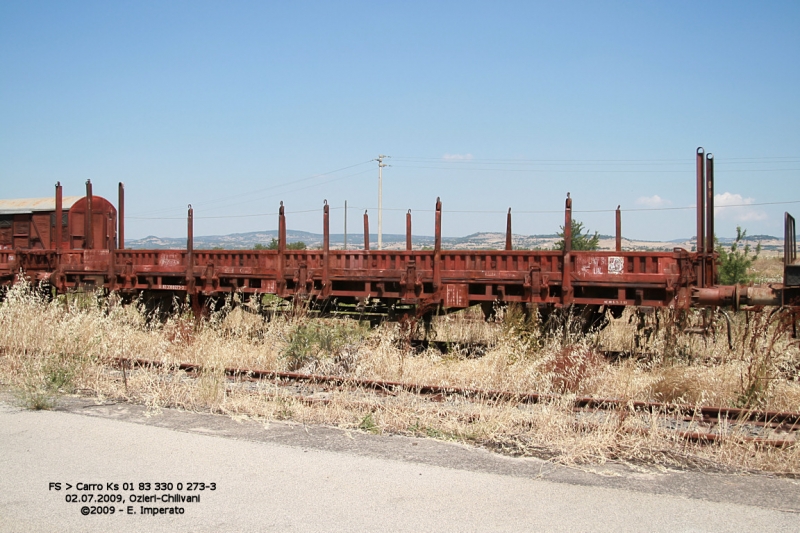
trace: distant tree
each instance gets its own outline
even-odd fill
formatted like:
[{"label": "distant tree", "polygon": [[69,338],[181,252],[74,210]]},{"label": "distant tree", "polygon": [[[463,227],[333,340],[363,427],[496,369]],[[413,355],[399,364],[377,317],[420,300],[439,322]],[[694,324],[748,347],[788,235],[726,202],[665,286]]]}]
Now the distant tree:
[{"label": "distant tree", "polygon": [[[256,244],[254,248],[256,250],[278,250],[278,239],[272,238],[271,242],[267,245],[260,244]],[[294,243],[287,243],[286,248],[288,250],[303,250],[307,249],[307,245],[303,241],[299,241]]]},{"label": "distant tree", "polygon": [[737,235],[729,250],[725,247],[721,246],[715,236],[715,242],[719,256],[719,263],[718,267],[719,279],[720,284],[725,285],[730,285],[748,283],[753,281],[753,276],[747,272],[759,255],[761,250],[761,242],[757,244],[754,255],[750,255],[750,244],[744,244],[744,248],[740,247],[746,236],[746,230],[742,230],[741,226],[737,226]]},{"label": "distant tree", "polygon": [[[583,223],[573,219],[571,221],[571,250],[597,250],[599,247],[599,235],[596,231],[594,235],[590,235],[589,230],[584,233]],[[564,250],[564,226],[560,226],[561,231],[557,234],[562,240],[557,241],[554,247],[557,250]]]}]

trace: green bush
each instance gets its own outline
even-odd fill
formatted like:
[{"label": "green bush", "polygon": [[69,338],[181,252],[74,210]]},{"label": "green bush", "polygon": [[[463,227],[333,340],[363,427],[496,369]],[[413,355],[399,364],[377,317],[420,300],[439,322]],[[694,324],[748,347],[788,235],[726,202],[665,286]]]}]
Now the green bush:
[{"label": "green bush", "polygon": [[741,226],[737,226],[737,236],[735,240],[731,245],[729,250],[720,245],[715,236],[715,241],[719,255],[718,271],[720,284],[724,285],[745,284],[753,281],[753,276],[747,272],[759,255],[761,250],[761,246],[760,241],[756,247],[754,255],[750,255],[751,249],[749,244],[741,245],[746,236],[746,230],[742,230]]},{"label": "green bush", "polygon": [[74,381],[82,366],[80,358],[56,354],[36,354],[31,356],[24,366],[24,378],[16,393],[19,403],[25,408],[35,410],[49,410],[55,407],[60,396],[74,392]]},{"label": "green bush", "polygon": [[302,322],[294,327],[289,334],[282,355],[287,361],[289,369],[295,371],[313,361],[318,361],[324,358],[335,358],[341,355],[343,349],[349,345],[358,344],[368,333],[368,329],[361,325],[344,321],[311,320]]},{"label": "green bush", "polygon": [[[278,240],[273,237],[269,245],[256,244],[254,248],[256,250],[278,250]],[[307,245],[303,241],[299,241],[294,243],[287,243],[286,248],[288,250],[303,250],[307,249]]]},{"label": "green bush", "polygon": [[365,431],[376,434],[380,432],[380,429],[374,420],[372,413],[367,413],[361,420],[359,424],[359,428]]},{"label": "green bush", "polygon": [[[573,219],[571,221],[571,240],[572,250],[597,250],[599,247],[599,235],[596,231],[594,235],[590,235],[589,230],[584,233],[583,223]],[[557,235],[562,239],[555,244],[555,250],[564,250],[564,226],[560,226],[561,231]]]}]

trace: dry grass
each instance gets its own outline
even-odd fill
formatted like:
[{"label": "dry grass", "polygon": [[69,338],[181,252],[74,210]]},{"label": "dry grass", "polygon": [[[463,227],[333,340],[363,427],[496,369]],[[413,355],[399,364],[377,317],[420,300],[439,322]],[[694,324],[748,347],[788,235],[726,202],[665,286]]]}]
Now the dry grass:
[{"label": "dry grass", "polygon": [[762,253],[754,262],[752,266],[751,271],[755,284],[779,283],[783,281],[783,258],[782,254],[778,255],[774,254],[766,254]]},{"label": "dry grass", "polygon": [[[247,305],[224,309],[198,325],[190,315],[176,313],[165,321],[151,319],[141,305],[119,306],[114,298],[98,299],[85,295],[48,302],[22,283],[9,291],[0,307],[0,382],[18,391],[21,403],[33,408],[50,408],[60,394],[81,393],[147,404],[152,410],[169,407],[336,426],[380,433],[396,433],[470,442],[508,453],[541,456],[564,464],[596,464],[611,460],[674,467],[693,466],[759,470],[800,474],[800,446],[764,449],[732,437],[710,447],[684,442],[656,416],[630,411],[590,415],[573,413],[572,400],[575,395],[800,411],[800,349],[781,329],[780,314],[740,314],[731,318],[731,348],[728,344],[726,320],[717,316],[715,336],[686,335],[677,330],[668,311],[645,316],[642,337],[636,342],[638,317],[629,312],[600,332],[578,337],[568,325],[544,335],[543,328],[514,309],[505,310],[495,322],[483,322],[476,310],[436,319],[432,336],[455,344],[486,343],[485,353],[478,357],[457,349],[444,355],[433,347],[417,355],[407,350],[408,331],[393,322],[371,329],[351,320],[331,319],[312,321],[301,315],[268,319],[248,311]],[[297,391],[271,383],[229,383],[222,369],[231,367],[303,372],[418,383],[556,394],[559,400],[526,406],[497,401],[469,402],[452,397],[437,402],[408,393],[386,396],[355,388],[313,394],[325,401],[310,402],[299,397]],[[196,380],[166,367],[121,369],[114,359],[121,357],[149,359],[166,363],[189,362],[205,368]],[[603,349],[631,351],[642,354],[611,363],[599,354]]]}]

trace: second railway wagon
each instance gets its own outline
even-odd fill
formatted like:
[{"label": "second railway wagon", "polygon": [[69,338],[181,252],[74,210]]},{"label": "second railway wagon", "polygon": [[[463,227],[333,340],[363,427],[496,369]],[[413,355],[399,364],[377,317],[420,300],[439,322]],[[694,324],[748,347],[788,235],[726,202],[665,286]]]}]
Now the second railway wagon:
[{"label": "second railway wagon", "polygon": [[117,231],[117,210],[109,201],[101,197],[92,195],[90,183],[87,183],[87,196],[71,196],[61,197],[61,184],[56,185],[56,197],[0,200],[0,250],[14,250],[95,249],[108,249],[116,247]]}]

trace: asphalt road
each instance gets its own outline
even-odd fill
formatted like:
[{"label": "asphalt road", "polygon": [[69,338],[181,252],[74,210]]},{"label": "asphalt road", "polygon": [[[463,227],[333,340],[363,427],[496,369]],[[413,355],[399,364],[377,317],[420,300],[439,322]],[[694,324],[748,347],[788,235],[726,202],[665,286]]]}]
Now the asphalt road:
[{"label": "asphalt road", "polygon": [[[14,407],[8,396],[0,396],[0,532],[137,531],[415,531],[800,531],[800,482],[765,476],[739,476],[682,472],[635,471],[616,464],[588,471],[556,467],[540,460],[509,458],[472,448],[422,439],[378,436],[292,424],[238,421],[222,416],[165,410],[149,415],[142,407],[125,404],[98,405],[85,399],[67,399],[58,410],[33,412]],[[145,508],[182,510],[183,514],[150,515]],[[199,501],[162,501],[167,500],[199,496]]]}]

